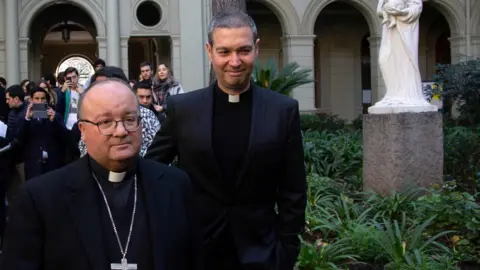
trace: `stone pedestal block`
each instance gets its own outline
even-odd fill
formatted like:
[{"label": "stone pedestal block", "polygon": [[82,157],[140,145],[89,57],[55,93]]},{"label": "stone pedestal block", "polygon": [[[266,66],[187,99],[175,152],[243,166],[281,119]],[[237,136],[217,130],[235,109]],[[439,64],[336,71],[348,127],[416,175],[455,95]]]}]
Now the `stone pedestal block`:
[{"label": "stone pedestal block", "polygon": [[363,122],[363,161],[364,191],[373,191],[385,195],[391,194],[393,190],[402,191],[412,186],[429,188],[434,184],[443,184],[443,161],[444,157],[443,144],[443,119],[440,112],[423,112],[421,113],[375,114],[364,115]]}]

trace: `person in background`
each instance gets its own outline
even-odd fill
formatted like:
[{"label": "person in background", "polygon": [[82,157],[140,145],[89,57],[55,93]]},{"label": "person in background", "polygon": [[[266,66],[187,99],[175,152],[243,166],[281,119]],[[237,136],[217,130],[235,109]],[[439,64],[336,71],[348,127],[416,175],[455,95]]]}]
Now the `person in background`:
[{"label": "person in background", "polygon": [[149,81],[151,82],[153,78],[153,67],[151,63],[147,61],[145,61],[140,64],[140,70],[139,81]]},{"label": "person in background", "polygon": [[50,73],[46,75],[41,79],[45,80],[48,84],[51,90],[55,89],[57,86],[57,80],[54,74],[52,73]]},{"label": "person in background", "polygon": [[147,81],[142,81],[137,83],[133,86],[133,90],[134,90],[136,94],[140,104],[141,105],[146,108],[149,109],[156,115],[160,122],[163,122],[164,117],[163,113],[160,112],[160,105],[157,105],[153,104],[153,97],[152,88],[151,84]]},{"label": "person in background", "polygon": [[30,81],[29,79],[25,79],[21,81],[20,84],[24,90],[26,94],[27,92],[27,86]]},{"label": "person in background", "polygon": [[130,78],[129,83],[129,84],[132,89],[137,82],[137,80],[131,79]]},{"label": "person in background", "polygon": [[[102,59],[97,59],[94,63],[94,67],[95,71],[97,71],[102,68],[106,66],[106,64],[104,60]],[[91,83],[92,77],[89,77],[85,83],[84,83],[83,87],[84,89],[88,88]]]},{"label": "person in background", "polygon": [[165,118],[165,113],[167,110],[168,101],[169,97],[175,95],[185,93],[180,83],[175,80],[173,76],[172,71],[164,64],[159,64],[156,75],[153,81],[152,87],[154,95],[154,102],[156,106],[155,109],[164,115],[163,118]]},{"label": "person in background", "polygon": [[16,195],[20,186],[25,182],[23,149],[18,139],[19,127],[20,129],[19,122],[22,117],[24,117],[26,109],[26,105],[24,101],[25,97],[25,91],[21,85],[12,85],[6,89],[6,101],[10,109],[8,117],[6,137],[7,141],[11,144],[12,149],[7,153],[9,157],[5,159],[9,161],[7,174],[7,178],[10,182],[8,193],[9,201],[12,201]]},{"label": "person in background", "polygon": [[[45,80],[40,80],[38,87],[42,88],[47,91],[47,92],[49,95],[49,105],[55,108],[58,98],[56,91],[53,89],[51,87],[49,82]],[[30,95],[31,97],[31,94]]]},{"label": "person in background", "polygon": [[62,115],[65,124],[67,129],[71,130],[73,126],[77,121],[77,110],[78,102],[80,95],[83,91],[83,87],[78,83],[79,77],[79,73],[77,69],[73,67],[68,67],[64,72],[65,78],[65,82],[62,87],[56,106],[55,111]]},{"label": "person in background", "polygon": [[1,77],[0,78],[0,87],[5,88],[7,87],[7,82],[5,78]]},{"label": "person in background", "polygon": [[0,87],[0,121],[4,122],[6,124],[8,120],[9,107],[6,102],[6,95],[5,88],[1,86]]},{"label": "person in background", "polygon": [[65,147],[66,129],[61,115],[56,113],[51,105],[47,107],[47,118],[36,119],[33,114],[32,107],[36,104],[51,104],[49,95],[47,91],[38,86],[35,90],[31,91],[31,103],[28,104],[25,116],[19,119],[19,127],[18,138],[22,146],[25,165],[25,179],[27,180],[45,173],[59,168],[64,165]]},{"label": "person in background", "polygon": [[65,75],[63,71],[57,74],[57,83],[56,88],[58,88],[57,95],[61,92],[61,89],[63,85],[65,82]]},{"label": "person in background", "polygon": [[10,157],[7,152],[7,148],[9,143],[7,139],[1,136],[0,137],[0,199],[0,251],[3,240],[3,236],[6,224],[7,213],[6,212],[7,205],[5,199],[7,195],[8,186],[9,182],[9,175],[8,171],[12,168],[9,168],[10,163]]}]

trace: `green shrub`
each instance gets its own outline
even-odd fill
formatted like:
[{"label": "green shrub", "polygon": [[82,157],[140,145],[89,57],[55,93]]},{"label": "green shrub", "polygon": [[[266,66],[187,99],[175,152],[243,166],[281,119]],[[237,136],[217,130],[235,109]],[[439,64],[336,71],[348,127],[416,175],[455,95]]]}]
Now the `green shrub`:
[{"label": "green shrub", "polygon": [[[420,194],[414,189],[389,196],[382,196],[362,192],[362,131],[344,127],[325,128],[316,116],[309,115],[302,117],[306,168],[308,172],[308,186],[307,229],[303,237],[303,245],[298,265],[299,269],[346,269],[347,265],[355,269],[374,269],[352,267],[353,261],[358,265],[384,265],[383,269],[400,270],[406,269],[449,270],[459,269],[455,264],[480,258],[480,243],[478,239],[480,230],[480,217],[478,202],[480,198],[480,128],[445,127],[445,175],[448,181],[439,189]],[[404,229],[394,247],[384,241],[382,245],[374,239],[386,239],[386,235],[378,236],[381,231],[374,229],[373,224],[383,227],[385,233],[389,233],[385,228],[389,226],[394,232],[397,226]],[[317,247],[319,241],[331,244],[339,242],[338,246],[345,246],[349,248],[341,251],[348,256],[340,258],[336,252],[329,255]],[[439,244],[432,244],[427,248],[423,245],[428,242],[436,235],[441,235],[436,240]],[[401,252],[403,240],[407,243],[407,252]],[[418,231],[415,245],[411,246],[415,231]],[[393,254],[385,248],[389,245],[397,251]],[[444,249],[437,249],[442,244]],[[406,212],[407,217],[402,220]],[[455,231],[452,235],[446,234]]]},{"label": "green shrub", "polygon": [[336,116],[332,115],[324,114],[320,115],[312,114],[301,114],[301,129],[304,131],[332,131],[343,130],[345,127],[346,121]]}]

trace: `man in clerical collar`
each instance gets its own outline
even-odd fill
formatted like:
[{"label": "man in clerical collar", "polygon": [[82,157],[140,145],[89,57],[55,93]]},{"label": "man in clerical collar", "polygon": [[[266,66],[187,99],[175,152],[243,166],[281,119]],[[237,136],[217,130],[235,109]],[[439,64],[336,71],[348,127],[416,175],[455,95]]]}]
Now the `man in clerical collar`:
[{"label": "man in clerical collar", "polygon": [[46,269],[51,270],[120,269],[124,270],[135,269],[151,270],[156,269],[195,270],[200,268],[201,250],[197,250],[201,239],[195,236],[195,222],[188,202],[190,185],[188,176],[178,169],[140,158],[139,154],[142,137],[139,104],[134,93],[126,82],[114,79],[96,82],[82,93],[78,105],[79,127],[82,139],[87,144],[88,155],[62,168],[28,181],[22,188],[13,205],[5,236],[4,246],[0,260],[0,269],[22,269],[26,266],[29,270]]},{"label": "man in clerical collar", "polygon": [[301,246],[298,236],[302,234],[305,222],[306,192],[306,179],[298,102],[290,97],[254,85],[250,79],[259,49],[258,31],[252,18],[243,12],[235,11],[220,13],[213,18],[208,30],[207,52],[216,76],[216,83],[206,88],[170,97],[166,119],[144,157],[168,164],[178,156],[178,166],[189,174],[192,182],[195,203],[194,207],[200,218],[201,229],[204,233],[205,268],[211,270],[292,270]]}]

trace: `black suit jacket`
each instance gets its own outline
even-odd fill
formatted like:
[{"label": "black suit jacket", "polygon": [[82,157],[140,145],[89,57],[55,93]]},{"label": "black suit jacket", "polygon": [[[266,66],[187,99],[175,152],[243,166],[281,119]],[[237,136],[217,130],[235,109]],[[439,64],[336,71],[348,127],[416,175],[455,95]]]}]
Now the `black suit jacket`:
[{"label": "black suit jacket", "polygon": [[[212,121],[214,88],[210,87],[180,95],[170,96],[166,120],[157,134],[145,157],[168,164],[178,155],[179,167],[187,172],[194,188],[195,209],[198,214],[204,235],[204,246],[208,252],[209,246],[215,245],[216,236],[225,228],[224,224],[229,222],[233,231],[234,242],[244,269],[292,269],[298,255],[300,245],[298,236],[304,229],[306,198],[306,176],[304,162],[302,138],[300,128],[298,101],[263,88],[254,86],[250,140],[240,176],[234,185],[223,179],[212,149]],[[274,211],[277,204],[278,214]]]},{"label": "black suit jacket", "polygon": [[[91,176],[87,156],[69,165],[26,182],[15,201],[5,235],[5,241],[0,261],[0,269],[17,270],[103,270],[110,269],[110,262],[107,262],[105,248],[101,234],[101,223],[98,215],[99,207],[96,202],[95,191],[96,185]],[[184,172],[155,162],[139,159],[139,180],[144,188],[145,200],[152,238],[155,270],[198,269],[200,256],[192,229],[195,225],[188,210],[189,178]]]}]

